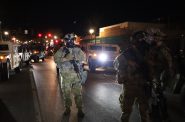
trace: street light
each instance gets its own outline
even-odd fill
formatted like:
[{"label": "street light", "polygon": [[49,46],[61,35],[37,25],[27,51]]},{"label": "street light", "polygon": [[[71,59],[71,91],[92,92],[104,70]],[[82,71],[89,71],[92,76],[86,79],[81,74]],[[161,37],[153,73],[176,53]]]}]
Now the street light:
[{"label": "street light", "polygon": [[91,34],[91,40],[92,38],[93,33],[95,37],[95,45],[96,43],[96,39],[95,30],[93,29],[89,29],[89,33]]},{"label": "street light", "polygon": [[9,34],[9,32],[8,31],[4,31],[4,35],[8,36]]},{"label": "street light", "polygon": [[94,33],[94,29],[89,29],[89,33],[92,35]]},{"label": "street light", "polygon": [[89,29],[89,33],[91,34],[91,40],[92,38],[92,34],[94,33],[94,29]]},{"label": "street light", "polygon": [[4,31],[4,35],[6,36],[5,38],[6,42],[8,40],[9,32],[8,31]]}]

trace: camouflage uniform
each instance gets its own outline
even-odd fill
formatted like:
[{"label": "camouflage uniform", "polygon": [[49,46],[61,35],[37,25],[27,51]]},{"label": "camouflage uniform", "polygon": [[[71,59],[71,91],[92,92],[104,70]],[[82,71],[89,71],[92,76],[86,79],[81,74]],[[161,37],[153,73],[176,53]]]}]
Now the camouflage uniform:
[{"label": "camouflage uniform", "polygon": [[[171,73],[172,75],[172,58],[169,49],[162,43],[161,39],[163,39],[162,36],[155,36],[153,35],[149,37],[146,32],[139,31],[141,32],[137,32],[132,36],[133,38],[132,45],[124,52],[119,56],[115,59],[114,66],[117,71],[117,79],[118,83],[122,83],[123,85],[123,91],[119,99],[121,106],[122,112],[123,112],[121,117],[122,121],[127,122],[128,122],[128,120],[132,110],[132,106],[134,102],[134,101],[136,97],[139,103],[141,118],[142,122],[145,122],[149,119],[147,118],[149,107],[149,100],[151,97],[151,87],[148,87],[148,82],[153,83],[152,81],[159,81],[162,72],[165,71],[165,81],[169,81],[168,80]],[[165,83],[168,84],[167,82]]]},{"label": "camouflage uniform", "polygon": [[85,55],[81,49],[77,47],[72,48],[68,48],[69,52],[66,56],[66,54],[64,48],[65,47],[61,47],[55,54],[54,56],[54,60],[59,68],[60,68],[61,80],[62,84],[61,82],[64,101],[64,103],[66,108],[70,108],[70,107],[72,104],[71,95],[71,91],[74,95],[74,99],[75,99],[76,106],[78,109],[82,109],[82,99],[81,88],[82,90],[80,78],[75,71],[73,65],[69,62],[74,59],[80,61],[80,62],[85,61]]},{"label": "camouflage uniform", "polygon": [[[172,74],[172,56],[171,56],[169,48],[168,48],[163,44],[159,45],[158,45],[151,47],[151,48],[149,52],[147,57],[147,61],[150,71],[150,80],[156,79],[158,82],[160,79],[161,74],[164,70],[165,71],[165,75],[167,75],[170,76],[169,78],[168,76],[169,79],[171,77]],[[165,82],[165,86],[167,86],[167,84],[169,83]],[[168,77],[167,76],[165,77],[167,78]],[[164,80],[166,81],[168,79]]]},{"label": "camouflage uniform", "polygon": [[[165,46],[162,42],[158,41],[155,45],[151,47],[150,51],[149,51],[146,60],[147,58],[147,63],[149,67],[149,78],[151,82],[151,84],[156,84],[156,83],[161,85],[160,87],[153,86],[153,88],[150,101],[149,102],[150,109],[151,115],[151,119],[154,121],[158,121],[170,119],[168,117],[166,99],[164,95],[163,96],[163,91],[168,87],[170,86],[170,83],[174,74],[172,70],[172,56],[171,56],[169,48]],[[161,110],[159,111],[155,108],[158,108],[158,106],[162,106]],[[158,98],[154,98],[157,96],[156,95],[160,97],[160,101]],[[162,89],[157,89],[160,88]],[[157,93],[152,93],[155,92]],[[153,108],[154,110],[152,110]],[[155,110],[155,112],[153,111]],[[162,81],[162,84],[161,83]],[[161,114],[160,112],[161,111]],[[157,120],[158,119],[160,120]]]},{"label": "camouflage uniform", "polygon": [[122,93],[119,98],[120,104],[121,104],[122,114],[121,119],[123,122],[127,122],[129,121],[129,117],[132,111],[132,106],[134,102],[135,98],[137,98],[140,107],[140,111],[141,117],[142,122],[146,122],[147,117],[148,99],[148,98],[145,93],[145,88],[146,80],[145,75],[147,71],[145,65],[143,58],[144,60],[144,58],[140,53],[136,47],[132,46],[116,58],[114,62],[114,66],[117,71],[117,79],[118,83],[123,84],[123,89]]}]

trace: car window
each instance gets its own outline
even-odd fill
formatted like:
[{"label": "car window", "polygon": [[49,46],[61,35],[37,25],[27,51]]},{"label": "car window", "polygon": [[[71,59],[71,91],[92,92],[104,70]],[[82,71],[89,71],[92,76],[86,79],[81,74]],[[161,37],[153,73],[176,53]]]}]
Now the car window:
[{"label": "car window", "polygon": [[0,51],[2,51],[9,50],[8,45],[0,45]]},{"label": "car window", "polygon": [[90,45],[90,50],[102,50],[102,46],[92,45],[91,47]]}]

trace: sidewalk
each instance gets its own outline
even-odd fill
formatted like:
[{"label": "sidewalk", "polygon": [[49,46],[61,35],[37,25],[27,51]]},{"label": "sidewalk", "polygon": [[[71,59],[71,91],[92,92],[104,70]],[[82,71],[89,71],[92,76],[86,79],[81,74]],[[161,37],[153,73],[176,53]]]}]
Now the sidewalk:
[{"label": "sidewalk", "polygon": [[28,67],[24,68],[23,69],[19,74],[15,74],[11,75],[9,80],[7,81],[0,81],[0,122],[37,122],[36,114],[34,105],[33,90],[30,78],[30,72]]}]

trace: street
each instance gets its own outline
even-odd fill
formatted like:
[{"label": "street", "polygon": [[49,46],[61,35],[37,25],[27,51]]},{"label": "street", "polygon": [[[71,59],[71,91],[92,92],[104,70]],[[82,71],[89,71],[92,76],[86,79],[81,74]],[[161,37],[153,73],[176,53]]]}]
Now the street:
[{"label": "street", "polygon": [[[56,66],[51,56],[43,62],[35,63],[28,67],[24,67],[21,72],[17,74],[11,72],[10,80],[6,81],[0,81],[0,122],[120,122],[121,109],[120,108],[118,99],[121,91],[121,85],[114,82],[115,78],[114,72],[109,71],[109,72],[99,69],[96,72],[88,74],[88,78],[82,90],[83,96],[85,117],[80,120],[77,116],[77,110],[74,103],[74,98],[73,100],[73,104],[71,108],[72,112],[71,112],[70,116],[63,116],[64,108],[62,93],[60,89],[59,80],[57,76],[56,70]],[[169,117],[171,120],[171,122],[185,122],[185,117],[183,113],[180,101],[180,95],[175,95],[167,94],[168,102]]]},{"label": "street", "polygon": [[41,117],[44,122],[59,122],[68,121],[73,122],[77,121],[90,122],[117,122],[119,121],[119,117],[121,113],[118,100],[119,94],[121,91],[121,86],[115,83],[114,82],[114,75],[106,74],[102,71],[90,74],[86,83],[83,87],[83,94],[84,106],[85,116],[82,120],[78,120],[77,115],[76,117],[77,111],[74,104],[73,103],[71,115],[70,115],[69,119],[68,117],[64,117],[62,114],[64,110],[64,105],[62,99],[63,99],[61,94],[62,94],[59,88],[58,80],[56,74],[56,68],[55,64],[52,59],[46,59],[46,61],[41,63],[37,63],[33,64],[33,72],[35,79],[39,100],[41,111]]}]

